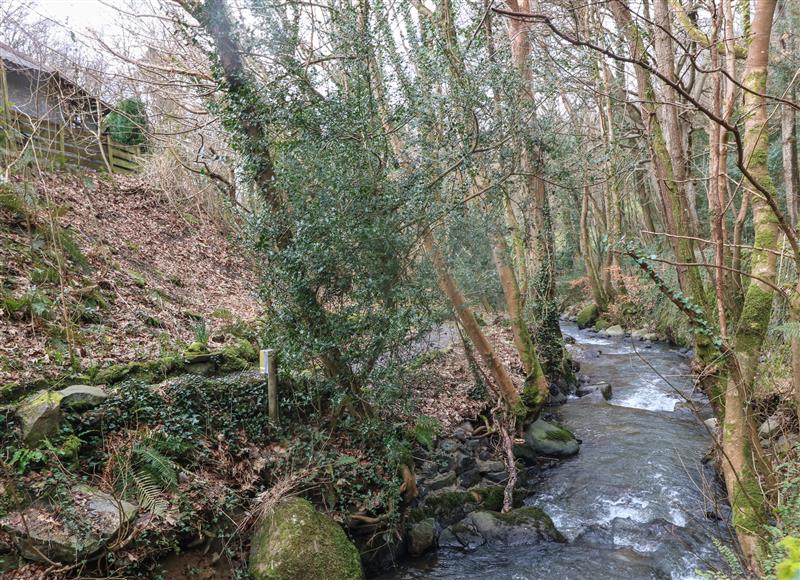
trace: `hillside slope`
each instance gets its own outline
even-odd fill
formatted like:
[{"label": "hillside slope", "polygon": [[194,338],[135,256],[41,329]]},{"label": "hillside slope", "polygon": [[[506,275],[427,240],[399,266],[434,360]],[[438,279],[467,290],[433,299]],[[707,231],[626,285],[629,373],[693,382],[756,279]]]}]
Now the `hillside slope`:
[{"label": "hillside slope", "polygon": [[222,345],[234,329],[244,327],[258,316],[259,307],[251,292],[257,287],[251,261],[226,233],[224,224],[215,223],[192,207],[186,210],[136,177],[60,174],[50,174],[33,182],[14,181],[0,188],[0,381],[6,398],[30,385],[77,373],[92,375],[108,364],[144,359],[180,351],[199,333],[207,332],[212,344]]}]

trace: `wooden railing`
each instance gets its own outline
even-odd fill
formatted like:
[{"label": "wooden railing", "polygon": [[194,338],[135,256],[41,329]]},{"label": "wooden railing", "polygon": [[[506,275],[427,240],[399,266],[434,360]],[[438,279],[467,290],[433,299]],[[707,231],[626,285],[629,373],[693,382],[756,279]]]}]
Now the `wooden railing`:
[{"label": "wooden railing", "polygon": [[81,168],[120,173],[130,173],[136,171],[140,163],[142,152],[141,146],[127,146],[114,142],[108,135],[100,134],[87,129],[73,127],[43,119],[34,119],[11,109],[3,111],[0,115],[0,164],[4,168],[10,165],[43,169],[66,168],[77,169]]}]

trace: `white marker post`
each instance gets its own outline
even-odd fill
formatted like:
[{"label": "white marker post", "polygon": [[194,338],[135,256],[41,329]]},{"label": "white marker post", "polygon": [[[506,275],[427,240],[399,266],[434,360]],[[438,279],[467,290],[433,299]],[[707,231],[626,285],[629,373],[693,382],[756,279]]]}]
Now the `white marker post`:
[{"label": "white marker post", "polygon": [[268,388],[267,392],[268,404],[268,415],[271,420],[277,422],[278,420],[278,401],[277,378],[277,359],[274,349],[260,350],[260,372],[267,376],[267,382]]}]

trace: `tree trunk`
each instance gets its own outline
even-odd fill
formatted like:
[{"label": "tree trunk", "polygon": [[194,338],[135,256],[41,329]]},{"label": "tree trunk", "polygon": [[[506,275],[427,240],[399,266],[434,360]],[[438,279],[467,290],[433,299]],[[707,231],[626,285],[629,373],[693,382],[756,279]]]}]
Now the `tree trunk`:
[{"label": "tree trunk", "polygon": [[[761,194],[756,193],[751,182],[744,185],[753,192],[752,200],[755,247],[751,256],[751,279],[745,298],[734,341],[734,358],[730,363],[731,371],[725,391],[725,412],[723,434],[723,472],[733,514],[733,523],[743,552],[754,571],[759,572],[759,551],[767,537],[764,527],[766,520],[764,501],[757,468],[759,458],[753,444],[758,445],[758,437],[754,437],[749,407],[755,373],[771,314],[774,291],[770,284],[774,284],[776,276],[776,254],[780,230],[777,218]],[[769,40],[776,0],[758,0],[752,26],[752,35],[742,81],[747,90],[744,95],[745,125],[744,147],[745,163],[754,180],[769,190],[775,191],[767,167],[768,140],[766,103],[764,98],[768,69]]]},{"label": "tree trunk", "polygon": [[[668,233],[672,234],[671,242],[675,256],[680,263],[695,263],[694,244],[689,238],[689,220],[685,189],[685,159],[681,150],[683,141],[680,135],[680,125],[675,107],[667,105],[663,114],[666,118],[666,133],[659,117],[658,100],[651,75],[644,67],[634,65],[642,118],[658,189],[665,207],[665,223]],[[647,59],[642,32],[632,18],[630,10],[624,0],[611,0],[610,5],[616,24],[626,37],[629,53],[638,59]],[[710,309],[699,268],[691,266],[680,265],[676,267],[680,288],[702,307],[707,317]],[[668,14],[663,14],[665,0],[657,0],[659,26],[655,28],[657,43],[666,62],[659,63],[659,67],[667,76],[674,76],[673,58],[662,44],[669,40]],[[696,353],[702,360],[710,357],[712,352],[704,337],[697,335],[695,339]]]},{"label": "tree trunk", "polygon": [[441,290],[449,298],[455,313],[479,355],[490,371],[501,396],[509,410],[516,415],[525,414],[526,410],[518,392],[504,364],[496,355],[490,343],[481,330],[471,309],[467,304],[465,299],[449,269],[444,258],[438,248],[436,240],[432,232],[428,229],[423,237],[423,246],[430,256],[437,275],[437,280]]},{"label": "tree trunk", "polygon": [[[797,197],[800,178],[798,174],[798,163],[796,129],[796,113],[795,108],[787,104],[781,104],[781,126],[783,173],[786,206],[789,220],[792,227],[797,227],[797,220],[798,202]],[[789,100],[795,101],[796,91],[792,88],[786,96]]]},{"label": "tree trunk", "polygon": [[512,328],[515,346],[521,358],[526,375],[525,387],[523,393],[523,401],[526,406],[526,420],[530,421],[536,418],[540,409],[547,402],[549,395],[549,385],[541,366],[537,352],[531,337],[525,320],[521,302],[521,294],[513,268],[509,263],[506,245],[501,234],[496,232],[493,236],[493,256],[500,280]]},{"label": "tree trunk", "polygon": [[609,298],[605,286],[598,273],[598,266],[596,262],[594,249],[591,242],[589,226],[589,185],[584,183],[584,189],[582,198],[582,202],[580,224],[580,238],[581,250],[594,301],[600,311],[604,311],[607,307],[609,302]]},{"label": "tree trunk", "polygon": [[[529,287],[529,299],[532,303],[536,327],[536,342],[542,365],[548,374],[566,375],[563,338],[561,333],[555,296],[555,246],[551,213],[545,184],[540,175],[542,168],[539,149],[521,139],[519,161],[527,193],[533,205],[530,236],[533,252],[529,253],[531,280]],[[522,80],[520,99],[531,107],[531,114],[535,113],[535,104],[533,98],[532,75],[530,65],[530,32],[529,23],[516,19],[511,19],[508,24],[508,33],[511,44],[512,63]],[[522,13],[530,13],[530,0],[510,0],[509,5],[512,10]]]}]

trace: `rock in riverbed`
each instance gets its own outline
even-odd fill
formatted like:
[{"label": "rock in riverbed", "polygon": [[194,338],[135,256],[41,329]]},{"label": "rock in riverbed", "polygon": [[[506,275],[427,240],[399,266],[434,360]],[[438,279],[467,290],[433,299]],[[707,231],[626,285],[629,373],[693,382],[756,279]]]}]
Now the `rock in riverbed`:
[{"label": "rock in riverbed", "polygon": [[555,527],[549,516],[540,509],[532,507],[523,507],[504,513],[488,511],[477,511],[471,513],[461,521],[446,528],[439,537],[439,548],[445,548],[472,551],[485,544],[500,543],[507,546],[535,545],[545,541],[566,542],[565,538]]},{"label": "rock in riverbed", "polygon": [[576,390],[576,394],[578,397],[582,397],[598,392],[602,395],[603,399],[608,400],[612,398],[612,388],[610,384],[604,381],[593,384],[583,384],[578,386]]},{"label": "rock in riverbed", "polygon": [[563,427],[550,423],[542,419],[538,419],[526,428],[524,436],[525,444],[515,446],[515,453],[519,456],[529,459],[534,459],[539,456],[557,457],[561,458],[575,455],[579,450],[579,443],[572,433]]},{"label": "rock in riverbed", "polygon": [[413,556],[420,555],[435,545],[437,530],[437,521],[433,518],[426,518],[411,527],[409,531],[409,546],[408,544],[409,553]]}]

